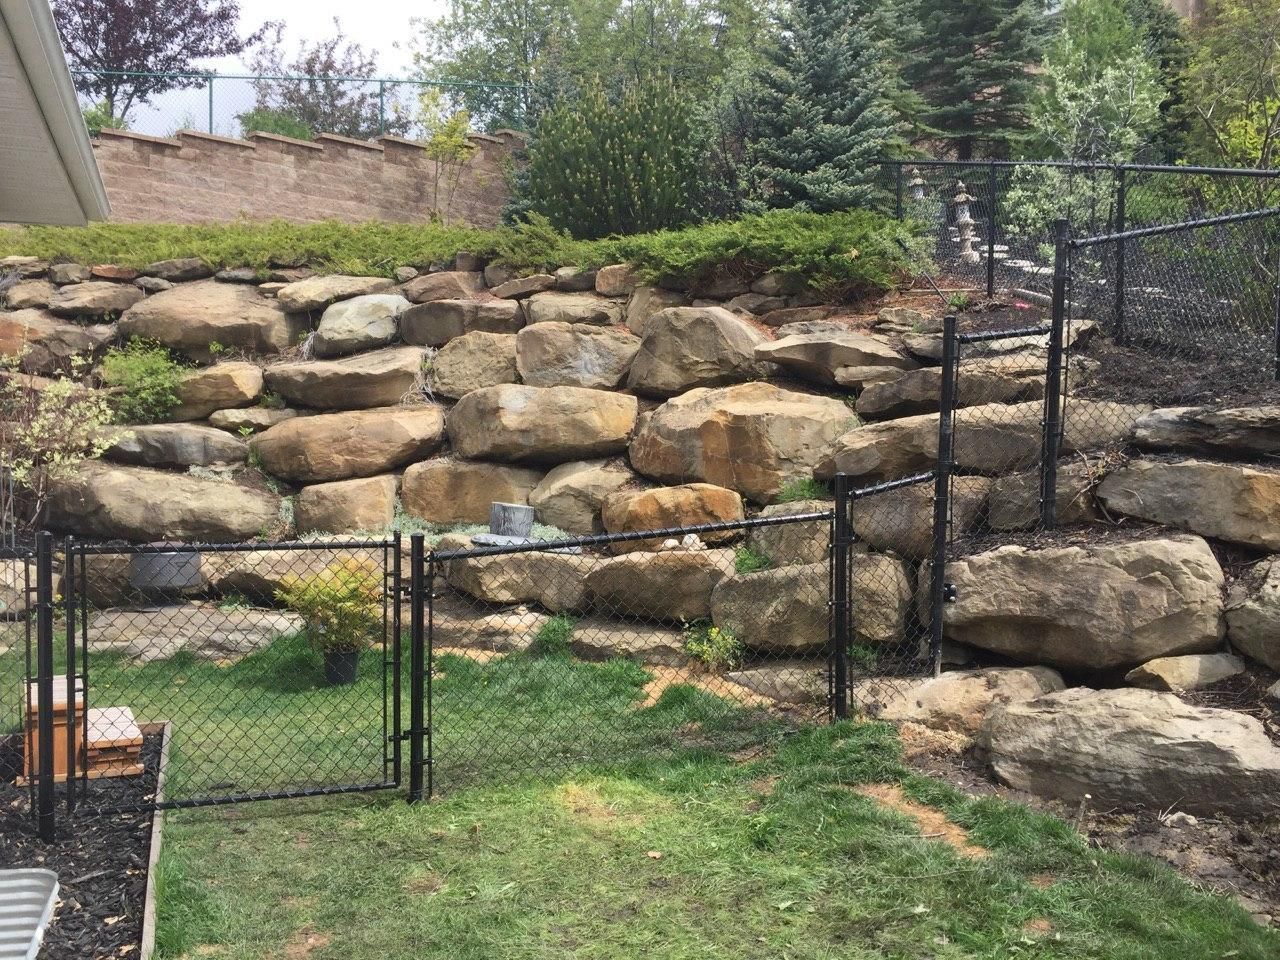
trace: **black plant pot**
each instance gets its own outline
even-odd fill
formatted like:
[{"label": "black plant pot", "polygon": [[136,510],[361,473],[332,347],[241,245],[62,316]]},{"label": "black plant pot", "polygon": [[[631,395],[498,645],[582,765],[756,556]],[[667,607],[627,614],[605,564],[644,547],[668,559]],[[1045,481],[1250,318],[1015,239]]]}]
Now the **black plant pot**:
[{"label": "black plant pot", "polygon": [[359,651],[325,651],[323,655],[325,682],[331,686],[340,686],[352,684],[357,680],[359,657]]}]

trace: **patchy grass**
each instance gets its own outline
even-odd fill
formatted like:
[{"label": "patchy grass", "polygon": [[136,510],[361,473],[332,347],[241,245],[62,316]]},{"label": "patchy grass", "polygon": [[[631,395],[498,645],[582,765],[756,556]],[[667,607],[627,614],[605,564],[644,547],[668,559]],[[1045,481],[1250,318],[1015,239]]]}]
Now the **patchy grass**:
[{"label": "patchy grass", "polygon": [[[304,954],[316,960],[548,958],[938,958],[1012,957],[1188,960],[1224,956],[1255,960],[1277,956],[1280,936],[1256,925],[1236,904],[1195,889],[1155,863],[1093,850],[1065,824],[995,799],[973,800],[901,767],[896,739],[886,725],[844,725],[805,731],[741,762],[707,750],[687,749],[666,758],[568,773],[556,781],[516,781],[463,791],[415,808],[393,796],[180,812],[168,818],[160,872],[159,957],[215,956],[231,960]],[[934,836],[941,821],[949,837]]]}]

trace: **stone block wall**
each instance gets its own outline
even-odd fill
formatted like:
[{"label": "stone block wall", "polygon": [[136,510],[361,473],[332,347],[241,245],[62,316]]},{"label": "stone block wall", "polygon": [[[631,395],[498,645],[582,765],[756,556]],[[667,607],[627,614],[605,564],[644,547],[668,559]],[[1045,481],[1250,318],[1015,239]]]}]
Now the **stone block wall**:
[{"label": "stone block wall", "polygon": [[185,130],[168,139],[123,131],[103,130],[93,146],[116,222],[200,223],[226,221],[242,217],[310,222],[335,219],[351,222],[378,220],[415,223],[429,222],[435,214],[476,226],[496,225],[508,196],[506,167],[522,136],[511,131],[469,137],[475,149],[452,190],[447,175],[437,177],[437,166],[420,143],[392,136],[366,141],[321,134],[314,143],[260,132],[240,140]]}]

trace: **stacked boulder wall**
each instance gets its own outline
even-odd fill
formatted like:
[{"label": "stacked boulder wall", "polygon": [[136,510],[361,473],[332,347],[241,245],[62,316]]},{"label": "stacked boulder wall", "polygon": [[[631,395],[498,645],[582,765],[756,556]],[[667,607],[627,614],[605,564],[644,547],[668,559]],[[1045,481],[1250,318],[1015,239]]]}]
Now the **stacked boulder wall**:
[{"label": "stacked boulder wall", "polygon": [[433,393],[451,399],[458,399],[475,389],[504,384],[516,383],[518,379],[516,348],[517,340],[516,335],[473,331],[452,339],[430,359],[430,385]]},{"label": "stacked boulder wall", "polygon": [[595,562],[585,579],[586,598],[594,610],[603,615],[620,618],[639,618],[677,623],[705,619],[711,616],[713,589],[734,569],[733,551],[729,549],[706,550],[675,550],[656,553],[638,551]]},{"label": "stacked boulder wall", "polygon": [[396,478],[390,475],[329,482],[305,487],[299,492],[295,504],[295,524],[299,535],[314,533],[347,534],[360,531],[374,532],[389,528],[394,521],[396,492]]},{"label": "stacked boulder wall", "polygon": [[756,347],[767,341],[766,336],[740,317],[720,307],[672,307],[649,318],[642,340],[631,364],[627,387],[642,394],[654,396],[672,396],[696,387],[711,387],[761,378],[766,368],[755,359]]},{"label": "stacked boulder wall", "polygon": [[621,457],[611,460],[575,461],[557,466],[550,471],[529,494],[528,503],[535,508],[540,522],[575,534],[588,535],[603,532],[602,505],[610,495],[629,488],[638,488],[643,485],[640,477],[633,472]]},{"label": "stacked boulder wall", "polygon": [[267,367],[264,374],[267,389],[295,405],[318,409],[340,410],[390,406],[417,392],[423,376],[423,351],[414,346],[383,349],[335,360],[287,362]]},{"label": "stacked boulder wall", "polygon": [[167,414],[170,421],[188,421],[205,419],[217,411],[248,406],[260,398],[264,384],[263,372],[258,365],[244,361],[231,361],[184,373],[177,387],[178,405]]},{"label": "stacked boulder wall", "polygon": [[1228,594],[1226,605],[1226,616],[1230,643],[1236,650],[1274,670],[1280,671],[1280,558],[1271,557],[1256,564],[1233,584]]},{"label": "stacked boulder wall", "polygon": [[698,388],[670,400],[646,416],[630,449],[631,464],[640,474],[660,481],[677,483],[699,480],[736,490],[757,503],[771,502],[788,482],[808,479],[824,453],[856,421],[850,409],[839,400],[785,390],[767,383],[752,383],[720,388]]},{"label": "stacked boulder wall", "polygon": [[466,459],[558,463],[624,452],[636,422],[638,407],[636,397],[576,387],[542,388],[519,385],[501,385],[476,390],[464,396],[448,415],[449,434],[454,453]]},{"label": "stacked boulder wall", "polygon": [[55,373],[64,369],[73,357],[89,355],[103,351],[115,338],[117,327],[113,324],[83,325],[62,320],[41,309],[23,309],[0,313],[0,356],[19,358],[19,366],[24,372],[38,375]]},{"label": "stacked boulder wall", "polygon": [[1021,661],[1080,671],[1126,670],[1157,657],[1212,651],[1223,637],[1223,572],[1205,540],[1186,535],[1118,543],[1033,549],[1008,545],[947,564],[947,580],[955,584],[958,599],[948,607],[947,638]]},{"label": "stacked boulder wall", "polygon": [[1273,457],[1280,453],[1280,405],[1217,410],[1193,407],[1157,409],[1136,421],[1133,432],[1134,442],[1140,447],[1157,450],[1175,450],[1249,458]]},{"label": "stacked boulder wall", "polygon": [[48,506],[49,525],[87,537],[145,542],[176,540],[191,542],[234,542],[253,539],[280,520],[280,498],[269,492],[231,483],[137,467],[126,467],[91,461],[82,464],[74,476],[52,482]]},{"label": "stacked boulder wall", "polygon": [[295,418],[272,427],[253,438],[250,444],[269,473],[286,480],[303,483],[317,483],[385,473],[407,464],[427,458],[443,445],[445,421],[443,410],[434,404],[380,408]]},{"label": "stacked boulder wall", "polygon": [[999,705],[991,711],[979,737],[998,779],[1013,788],[1072,802],[1089,797],[1093,807],[1145,805],[1152,812],[1174,809],[1197,815],[1225,815],[1245,819],[1269,818],[1280,814],[1280,749],[1273,745],[1259,719],[1233,711],[1192,706],[1173,694],[1129,688],[1097,691],[1074,687],[1031,700]]},{"label": "stacked boulder wall", "polygon": [[275,300],[264,297],[253,286],[206,280],[180,285],[153,295],[129,308],[119,319],[119,334],[126,338],[137,337],[154,340],[200,362],[208,362],[216,358],[220,348],[267,354],[278,353],[297,343],[307,330],[306,316],[289,313]]},{"label": "stacked boulder wall", "polygon": [[1135,461],[1107,475],[1096,492],[1108,511],[1184,529],[1206,536],[1250,547],[1280,552],[1280,473],[1241,465],[1192,460],[1177,462]]},{"label": "stacked boulder wall", "polygon": [[540,470],[523,467],[441,457],[408,466],[403,476],[401,496],[404,510],[410,514],[436,524],[487,523],[490,517],[490,507],[493,502],[526,504],[533,490],[544,477]]}]

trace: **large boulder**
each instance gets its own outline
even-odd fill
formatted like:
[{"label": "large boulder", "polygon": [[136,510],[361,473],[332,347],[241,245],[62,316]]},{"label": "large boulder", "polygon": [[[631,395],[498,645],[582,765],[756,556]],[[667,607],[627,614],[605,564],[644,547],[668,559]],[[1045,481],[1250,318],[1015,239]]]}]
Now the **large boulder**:
[{"label": "large boulder", "polygon": [[3,303],[8,310],[17,310],[35,308],[46,308],[57,290],[53,284],[45,280],[22,280],[11,286],[4,295]]},{"label": "large boulder", "polygon": [[611,495],[626,489],[640,487],[643,481],[620,459],[612,460],[576,461],[560,465],[552,469],[529,494],[528,503],[535,508],[540,522],[580,536],[603,532],[604,528],[601,514],[603,502]]},{"label": "large boulder", "polygon": [[[859,539],[875,549],[891,551],[908,558],[922,559],[929,558],[933,541],[934,483],[926,482],[857,499],[850,504],[849,514],[854,531]],[[952,479],[950,507],[950,534],[954,537],[962,537],[976,528],[986,513],[992,480],[981,477],[957,476]]]},{"label": "large boulder", "polygon": [[[706,483],[692,483],[678,486],[632,491],[621,491],[608,495],[602,505],[602,519],[605,530],[610,533],[628,533],[743,520],[744,516],[742,497],[734,491]],[[620,552],[631,550],[657,550],[667,536],[652,540],[624,541],[613,545]],[[701,540],[711,543],[724,542],[740,535],[740,530],[700,534]]]},{"label": "large boulder", "polygon": [[355,297],[377,294],[389,290],[393,284],[388,278],[336,275],[311,276],[289,283],[277,291],[276,299],[283,309],[292,312],[306,312],[323,309],[333,303]]},{"label": "large boulder", "polygon": [[[1036,400],[1043,398],[1046,373],[1044,356],[1039,354],[1019,354],[1010,357],[977,359],[961,362],[956,381],[956,407]],[[926,367],[906,372],[892,379],[868,385],[858,396],[856,408],[860,416],[870,420],[892,419],[937,411],[940,405],[942,373],[941,367]]]},{"label": "large boulder", "polygon": [[400,316],[399,320],[402,339],[407,343],[424,346],[441,347],[456,337],[473,332],[514,334],[524,326],[524,316],[519,301],[498,299],[490,300],[458,299],[432,301],[408,308]]},{"label": "large boulder", "polygon": [[526,302],[525,311],[529,324],[552,322],[606,326],[616,325],[622,323],[622,306],[618,301],[586,293],[545,292],[532,295]]},{"label": "large boulder", "polygon": [[1280,671],[1280,558],[1270,557],[1254,565],[1231,586],[1226,603],[1226,615],[1229,642],[1234,649],[1274,670]]},{"label": "large boulder", "polygon": [[207,264],[199,257],[185,257],[183,258],[171,258],[147,264],[141,271],[145,275],[175,283],[203,279],[211,276],[213,272]]},{"label": "large boulder", "polygon": [[830,569],[825,563],[787,566],[725,577],[719,580],[711,596],[711,616],[715,625],[729,632],[749,649],[776,652],[816,651],[827,645],[829,630],[828,606]]},{"label": "large boulder", "polygon": [[[992,530],[1003,531],[1034,529],[1039,525],[1041,516],[1041,478],[1038,471],[1011,474],[995,479],[991,486],[987,521]],[[1055,487],[1056,523],[1063,526],[1089,523],[1102,519],[1093,494],[1103,475],[1103,461],[1082,459],[1059,462]]]},{"label": "large boulder", "polygon": [[1177,692],[1198,689],[1212,685],[1244,672],[1245,666],[1244,661],[1228,653],[1212,653],[1156,658],[1128,672],[1125,676],[1126,683],[1142,688]]},{"label": "large boulder", "polygon": [[538,470],[501,464],[460,460],[444,457],[413,464],[403,474],[401,497],[404,511],[432,523],[447,525],[463,523],[488,523],[492,502],[524,504],[544,475]]},{"label": "large boulder", "polygon": [[645,417],[629,452],[634,469],[648,477],[673,484],[697,479],[735,490],[761,504],[774,499],[786,483],[809,478],[825,451],[856,421],[851,411],[839,400],[784,390],[768,383],[751,383],[722,388],[698,388],[670,400]]},{"label": "large boulder", "polygon": [[1173,536],[1138,541],[1034,550],[1019,546],[1005,546],[947,564],[947,579],[956,585],[957,601],[947,609],[946,637],[1021,661],[1083,671],[1126,670],[1157,657],[1212,651],[1223,637],[1223,572],[1207,543],[1198,537]]},{"label": "large boulder", "polygon": [[857,388],[869,379],[874,380],[886,375],[884,369],[895,371],[913,371],[919,364],[897,350],[887,339],[851,330],[844,330],[838,333],[818,333],[787,336],[774,341],[766,341],[756,346],[755,355],[758,360],[776,363],[785,370],[803,378],[824,384],[837,384],[836,372],[843,368],[864,371],[852,378],[846,374],[841,383]]},{"label": "large boulder", "polygon": [[184,468],[190,466],[207,466],[219,463],[242,463],[248,456],[248,447],[244,442],[215,427],[186,423],[137,425],[126,429],[102,455],[107,459],[127,464],[155,467]]},{"label": "large boulder", "polygon": [[558,322],[547,322],[530,325],[521,330],[516,339],[516,363],[521,381],[528,385],[544,387],[573,386],[610,390],[618,388],[626,379],[633,359],[640,346],[640,340],[625,329]]},{"label": "large boulder", "polygon": [[574,655],[586,660],[599,661],[622,658],[649,665],[683,665],[688,663],[689,657],[685,650],[685,634],[678,626],[641,624],[633,622],[621,622],[606,618],[587,617],[577,622],[569,641]]},{"label": "large boulder", "polygon": [[396,478],[390,475],[330,482],[304,487],[296,498],[294,512],[296,529],[300,536],[310,533],[347,534],[361,532],[377,532],[388,528],[394,521],[396,497]]},{"label": "large boulder", "polygon": [[638,286],[628,301],[625,314],[625,322],[628,329],[637,336],[643,337],[647,331],[649,319],[666,308],[686,305],[689,301],[688,295],[680,291],[674,291],[655,286]]},{"label": "large boulder", "polygon": [[1034,667],[996,668],[947,672],[938,677],[915,679],[864,680],[853,683],[850,699],[874,718],[897,723],[919,723],[936,730],[950,731],[972,737],[978,735],[988,714],[997,705],[1032,700],[1049,693],[1066,689],[1062,677],[1051,668]]},{"label": "large boulder", "polygon": [[239,434],[260,432],[284,421],[302,415],[296,410],[285,408],[272,408],[258,406],[254,407],[218,410],[209,415],[209,424],[219,429]]},{"label": "large boulder", "polygon": [[655,553],[638,551],[595,562],[585,579],[586,598],[594,610],[604,615],[618,619],[635,618],[668,622],[688,622],[710,617],[712,592],[718,582],[733,571],[733,551],[729,549],[678,550]]},{"label": "large boulder", "polygon": [[[472,556],[445,561],[446,580],[455,589],[486,604],[514,604],[535,603],[553,613],[583,610],[585,603],[586,578],[597,562],[594,558],[574,553],[536,550],[504,554]],[[449,533],[438,542],[437,551],[470,550],[472,543],[469,537]]]},{"label": "large boulder", "polygon": [[760,378],[765,368],[756,360],[755,349],[768,339],[748,322],[721,307],[672,307],[650,317],[638,351],[633,359],[628,379],[629,388],[646,395],[671,396],[696,387],[712,387]]},{"label": "large boulder", "polygon": [[35,309],[25,309],[0,313],[0,356],[21,358],[18,363],[24,372],[32,374],[53,374],[66,368],[73,357],[80,356],[90,357],[103,351],[116,337],[116,325],[84,325],[60,320],[46,311]]},{"label": "large boulder", "polygon": [[542,388],[519,385],[501,385],[476,390],[463,397],[448,415],[449,433],[454,452],[463,458],[556,463],[623,452],[636,423],[638,405],[635,397],[575,387]]},{"label": "large boulder", "polygon": [[[827,563],[830,547],[831,519],[824,518],[816,520],[797,521],[766,526],[752,526],[748,532],[747,545],[756,553],[766,558],[773,567],[798,564]],[[819,500],[803,500],[766,506],[760,512],[759,517],[770,519],[817,513],[830,514],[833,508],[832,502]]]},{"label": "large boulder", "polygon": [[206,419],[216,411],[247,406],[258,401],[263,391],[264,380],[262,370],[258,365],[243,360],[217,364],[185,373],[176,388],[178,404],[167,416],[171,421],[185,421]]},{"label": "large boulder", "polygon": [[1109,474],[1099,486],[1096,494],[1110,513],[1136,517],[1250,547],[1280,552],[1280,473],[1239,465],[1190,460],[1182,462],[1135,461]]},{"label": "large boulder", "polygon": [[430,385],[433,393],[451,399],[457,399],[474,390],[497,385],[517,382],[517,339],[514,335],[474,331],[452,339],[430,359]]},{"label": "large boulder", "polygon": [[1273,457],[1280,453],[1280,406],[1260,406],[1219,410],[1191,407],[1155,409],[1134,423],[1133,438],[1137,446],[1157,450],[1179,450],[1232,457],[1251,458]]},{"label": "large boulder", "polygon": [[306,319],[286,312],[277,301],[262,297],[253,286],[206,280],[180,285],[148,297],[125,311],[119,322],[119,334],[125,338],[138,337],[155,340],[201,362],[213,361],[221,349],[235,349],[253,353],[278,353],[295,344],[306,331]]},{"label": "large boulder", "polygon": [[483,274],[478,272],[458,271],[445,271],[420,275],[404,285],[403,290],[405,297],[416,303],[424,303],[445,300],[459,300],[473,297],[486,289]]},{"label": "large boulder", "polygon": [[394,347],[335,360],[301,361],[283,363],[267,367],[264,374],[267,389],[293,404],[314,409],[340,410],[390,406],[417,392],[423,376],[423,351],[416,347]]},{"label": "large boulder", "polygon": [[87,537],[145,542],[176,540],[192,542],[234,542],[252,539],[280,519],[280,498],[269,492],[232,483],[138,467],[120,466],[89,460],[73,476],[53,482],[49,498],[48,521],[53,527]]},{"label": "large boulder", "polygon": [[312,338],[312,349],[319,358],[345,355],[384,346],[396,339],[398,332],[398,317],[410,305],[408,300],[396,294],[369,294],[334,303],[325,309],[320,322]]},{"label": "large boulder", "polygon": [[281,605],[276,593],[294,579],[315,577],[336,565],[352,560],[381,567],[384,563],[382,550],[374,546],[364,549],[322,549],[309,546],[305,549],[283,547],[245,552],[238,551],[228,556],[225,563],[212,573],[211,582],[214,589],[224,597],[237,596],[262,605]]},{"label": "large boulder", "polygon": [[58,316],[73,318],[78,317],[100,319],[114,318],[144,298],[145,294],[139,289],[131,285],[113,283],[108,281],[93,281],[72,284],[58,288],[48,300],[48,310]]},{"label": "large boulder", "polygon": [[250,443],[267,471],[276,476],[300,483],[317,483],[385,473],[429,456],[440,448],[444,441],[444,413],[435,405],[389,407],[295,418],[272,427],[253,438]]},{"label": "large boulder", "polygon": [[1259,719],[1233,711],[1192,706],[1173,694],[1134,689],[1093,690],[1075,687],[1031,700],[1006,703],[991,710],[980,736],[997,778],[1010,787],[1073,803],[1089,797],[1092,807],[1144,805],[1149,811],[1177,810],[1196,815],[1223,815],[1245,819],[1274,817],[1280,813],[1280,749],[1273,745]]}]

